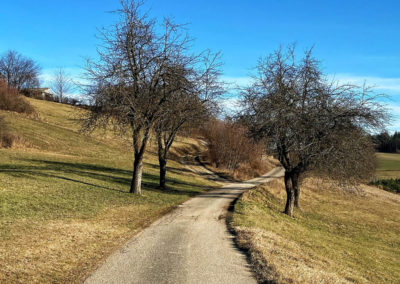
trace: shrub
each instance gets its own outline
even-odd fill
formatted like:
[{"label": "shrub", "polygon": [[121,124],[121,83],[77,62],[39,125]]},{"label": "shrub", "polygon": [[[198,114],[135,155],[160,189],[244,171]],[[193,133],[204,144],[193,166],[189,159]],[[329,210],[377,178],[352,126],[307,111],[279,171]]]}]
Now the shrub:
[{"label": "shrub", "polygon": [[270,162],[266,159],[263,143],[257,143],[246,136],[247,131],[246,127],[240,124],[229,121],[222,121],[214,119],[204,125],[201,131],[201,133],[207,142],[208,150],[206,154],[208,161],[217,168],[227,169],[232,172],[235,178],[244,179],[262,174],[264,174],[266,170],[273,167]]},{"label": "shrub", "polygon": [[9,133],[8,128],[6,123],[2,117],[0,117],[0,148],[10,148],[14,146],[16,142],[17,143],[22,142],[22,140],[17,136],[13,134]]},{"label": "shrub", "polygon": [[4,80],[0,80],[0,110],[14,111],[20,113],[30,114],[34,114],[35,112],[33,107],[18,93],[17,89],[9,87]]},{"label": "shrub", "polygon": [[2,133],[0,137],[1,143],[1,148],[9,148],[13,147],[14,144],[19,140],[17,136],[13,134],[7,133],[3,134]]},{"label": "shrub", "polygon": [[384,179],[378,180],[371,182],[371,184],[377,186],[382,189],[387,191],[396,193],[400,193],[400,178],[395,179],[391,178],[392,179]]}]

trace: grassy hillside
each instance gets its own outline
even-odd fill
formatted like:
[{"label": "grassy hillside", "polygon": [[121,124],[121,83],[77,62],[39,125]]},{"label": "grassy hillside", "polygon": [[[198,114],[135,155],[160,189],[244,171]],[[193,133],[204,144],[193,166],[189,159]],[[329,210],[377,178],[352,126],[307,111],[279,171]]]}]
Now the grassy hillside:
[{"label": "grassy hillside", "polygon": [[365,187],[359,192],[347,192],[318,181],[308,180],[302,189],[301,210],[295,210],[295,219],[282,214],[285,197],[283,181],[279,180],[245,193],[236,204],[232,224],[238,233],[238,243],[248,250],[261,280],[272,280],[281,283],[398,283],[400,276],[400,196],[371,187]]},{"label": "grassy hillside", "polygon": [[[128,193],[131,176],[132,156],[129,143],[109,133],[96,133],[90,136],[79,134],[78,109],[67,105],[30,99],[38,114],[39,119],[32,119],[22,115],[10,112],[0,112],[8,124],[11,131],[23,140],[12,149],[0,149],[0,283],[21,283],[70,283],[79,282],[110,253],[144,227],[194,194],[201,192],[216,185],[189,171],[178,161],[170,161],[167,182],[168,192],[157,190],[158,176],[157,159],[151,146],[145,158],[142,196],[135,196]],[[200,147],[195,140],[181,139],[173,150],[177,155],[182,152],[193,153]]]},{"label": "grassy hillside", "polygon": [[378,162],[376,175],[378,179],[396,178],[400,178],[400,154],[396,153],[377,153]]}]

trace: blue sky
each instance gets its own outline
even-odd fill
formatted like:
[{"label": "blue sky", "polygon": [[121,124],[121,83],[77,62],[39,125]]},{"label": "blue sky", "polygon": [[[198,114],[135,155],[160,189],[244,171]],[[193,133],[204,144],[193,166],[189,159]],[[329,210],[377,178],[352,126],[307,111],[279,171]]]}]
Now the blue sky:
[{"label": "blue sky", "polygon": [[[392,122],[391,129],[400,129],[400,1],[351,1],[277,0],[263,1],[259,0],[247,1],[206,0],[190,1],[178,0],[164,1],[148,0],[146,4],[151,16],[160,19],[165,16],[173,17],[177,23],[186,23],[190,35],[195,38],[194,49],[198,51],[208,48],[214,51],[222,51],[224,64],[224,77],[227,81],[240,83],[247,82],[259,57],[267,55],[281,45],[297,42],[299,52],[314,45],[314,55],[321,60],[324,72],[342,81],[362,83],[366,80],[368,84],[377,85],[377,91],[388,93],[391,97],[390,105],[393,114],[398,115]],[[119,7],[119,0],[51,0],[34,1],[22,0],[3,0],[0,9],[0,53],[12,48],[36,60],[43,68],[44,85],[57,67],[65,67],[74,77],[79,77],[85,57],[94,57],[96,53],[96,28],[110,25],[116,20],[115,15],[107,12]]]}]

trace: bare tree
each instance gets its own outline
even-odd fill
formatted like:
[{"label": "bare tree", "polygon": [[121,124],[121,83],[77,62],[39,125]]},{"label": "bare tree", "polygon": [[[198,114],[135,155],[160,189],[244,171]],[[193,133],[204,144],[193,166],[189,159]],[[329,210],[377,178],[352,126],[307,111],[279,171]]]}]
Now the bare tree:
[{"label": "bare tree", "polygon": [[63,102],[63,98],[65,94],[66,94],[73,88],[73,84],[72,80],[62,67],[60,68],[55,72],[53,81],[51,87],[51,89],[56,96],[58,96],[61,103]]},{"label": "bare tree", "polygon": [[[179,130],[186,125],[200,126],[213,111],[215,111],[216,100],[224,91],[224,83],[219,80],[220,72],[220,53],[213,54],[207,52],[202,56],[197,56],[198,60],[198,68],[188,69],[190,70],[181,69],[182,76],[180,76],[181,82],[176,81],[171,85],[182,84],[177,92],[171,94],[162,108],[162,115],[154,127],[157,140],[160,174],[160,178],[159,182],[160,188],[165,189],[168,154],[169,150],[173,143]],[[175,77],[174,80],[180,79]],[[169,88],[169,84],[165,87]]]},{"label": "bare tree", "polygon": [[166,108],[163,112],[163,117],[160,118],[155,125],[154,129],[157,141],[160,176],[159,177],[159,184],[160,188],[165,189],[168,154],[169,150],[173,143],[179,130],[186,124],[191,122],[197,119],[201,119],[202,111],[202,105],[196,97],[187,94],[185,95],[179,95],[179,100],[178,98],[171,100],[163,106]]},{"label": "bare tree", "polygon": [[23,56],[14,50],[11,50],[6,53],[0,58],[0,75],[7,82],[8,86],[19,89],[38,87],[39,83],[38,77],[40,72],[40,68],[38,64],[31,59]]},{"label": "bare tree", "polygon": [[260,60],[257,68],[258,74],[255,78],[255,83],[243,92],[247,118],[251,132],[254,136],[267,138],[269,142],[269,148],[273,150],[285,170],[284,178],[287,195],[285,213],[292,216],[294,207],[299,205],[300,188],[299,181],[308,172],[327,175],[342,180],[350,179],[357,181],[372,174],[374,167],[374,152],[370,138],[366,135],[366,131],[375,128],[382,127],[386,116],[385,111],[368,88],[328,81],[321,72],[318,61],[312,56],[312,50],[308,50],[300,61],[296,61],[294,45],[285,52],[281,49],[275,52],[265,59]]},{"label": "bare tree", "polygon": [[[128,0],[121,2],[122,8],[115,12],[120,16],[119,22],[109,29],[101,29],[100,34],[103,44],[98,50],[100,61],[94,62],[89,60],[86,68],[89,79],[92,83],[88,88],[88,92],[92,98],[92,109],[83,129],[92,129],[98,126],[112,123],[115,129],[123,133],[130,133],[134,152],[133,173],[130,192],[141,195],[141,184],[143,164],[143,158],[152,128],[161,115],[163,106],[171,95],[176,94],[183,86],[174,82],[182,82],[183,73],[179,70],[190,70],[194,60],[192,56],[186,56],[190,41],[182,26],[175,24],[166,18],[160,28],[155,20],[148,18],[147,14],[141,12],[142,2]],[[178,65],[180,68],[171,68]]]}]

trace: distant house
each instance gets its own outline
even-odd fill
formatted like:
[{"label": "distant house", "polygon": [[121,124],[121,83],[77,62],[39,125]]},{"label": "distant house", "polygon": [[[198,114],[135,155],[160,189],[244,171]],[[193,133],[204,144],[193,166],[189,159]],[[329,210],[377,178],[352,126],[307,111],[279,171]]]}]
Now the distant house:
[{"label": "distant house", "polygon": [[50,90],[50,88],[26,88],[28,89],[24,89],[21,91],[25,96],[34,98],[39,99],[53,101],[54,99],[53,95]]}]

